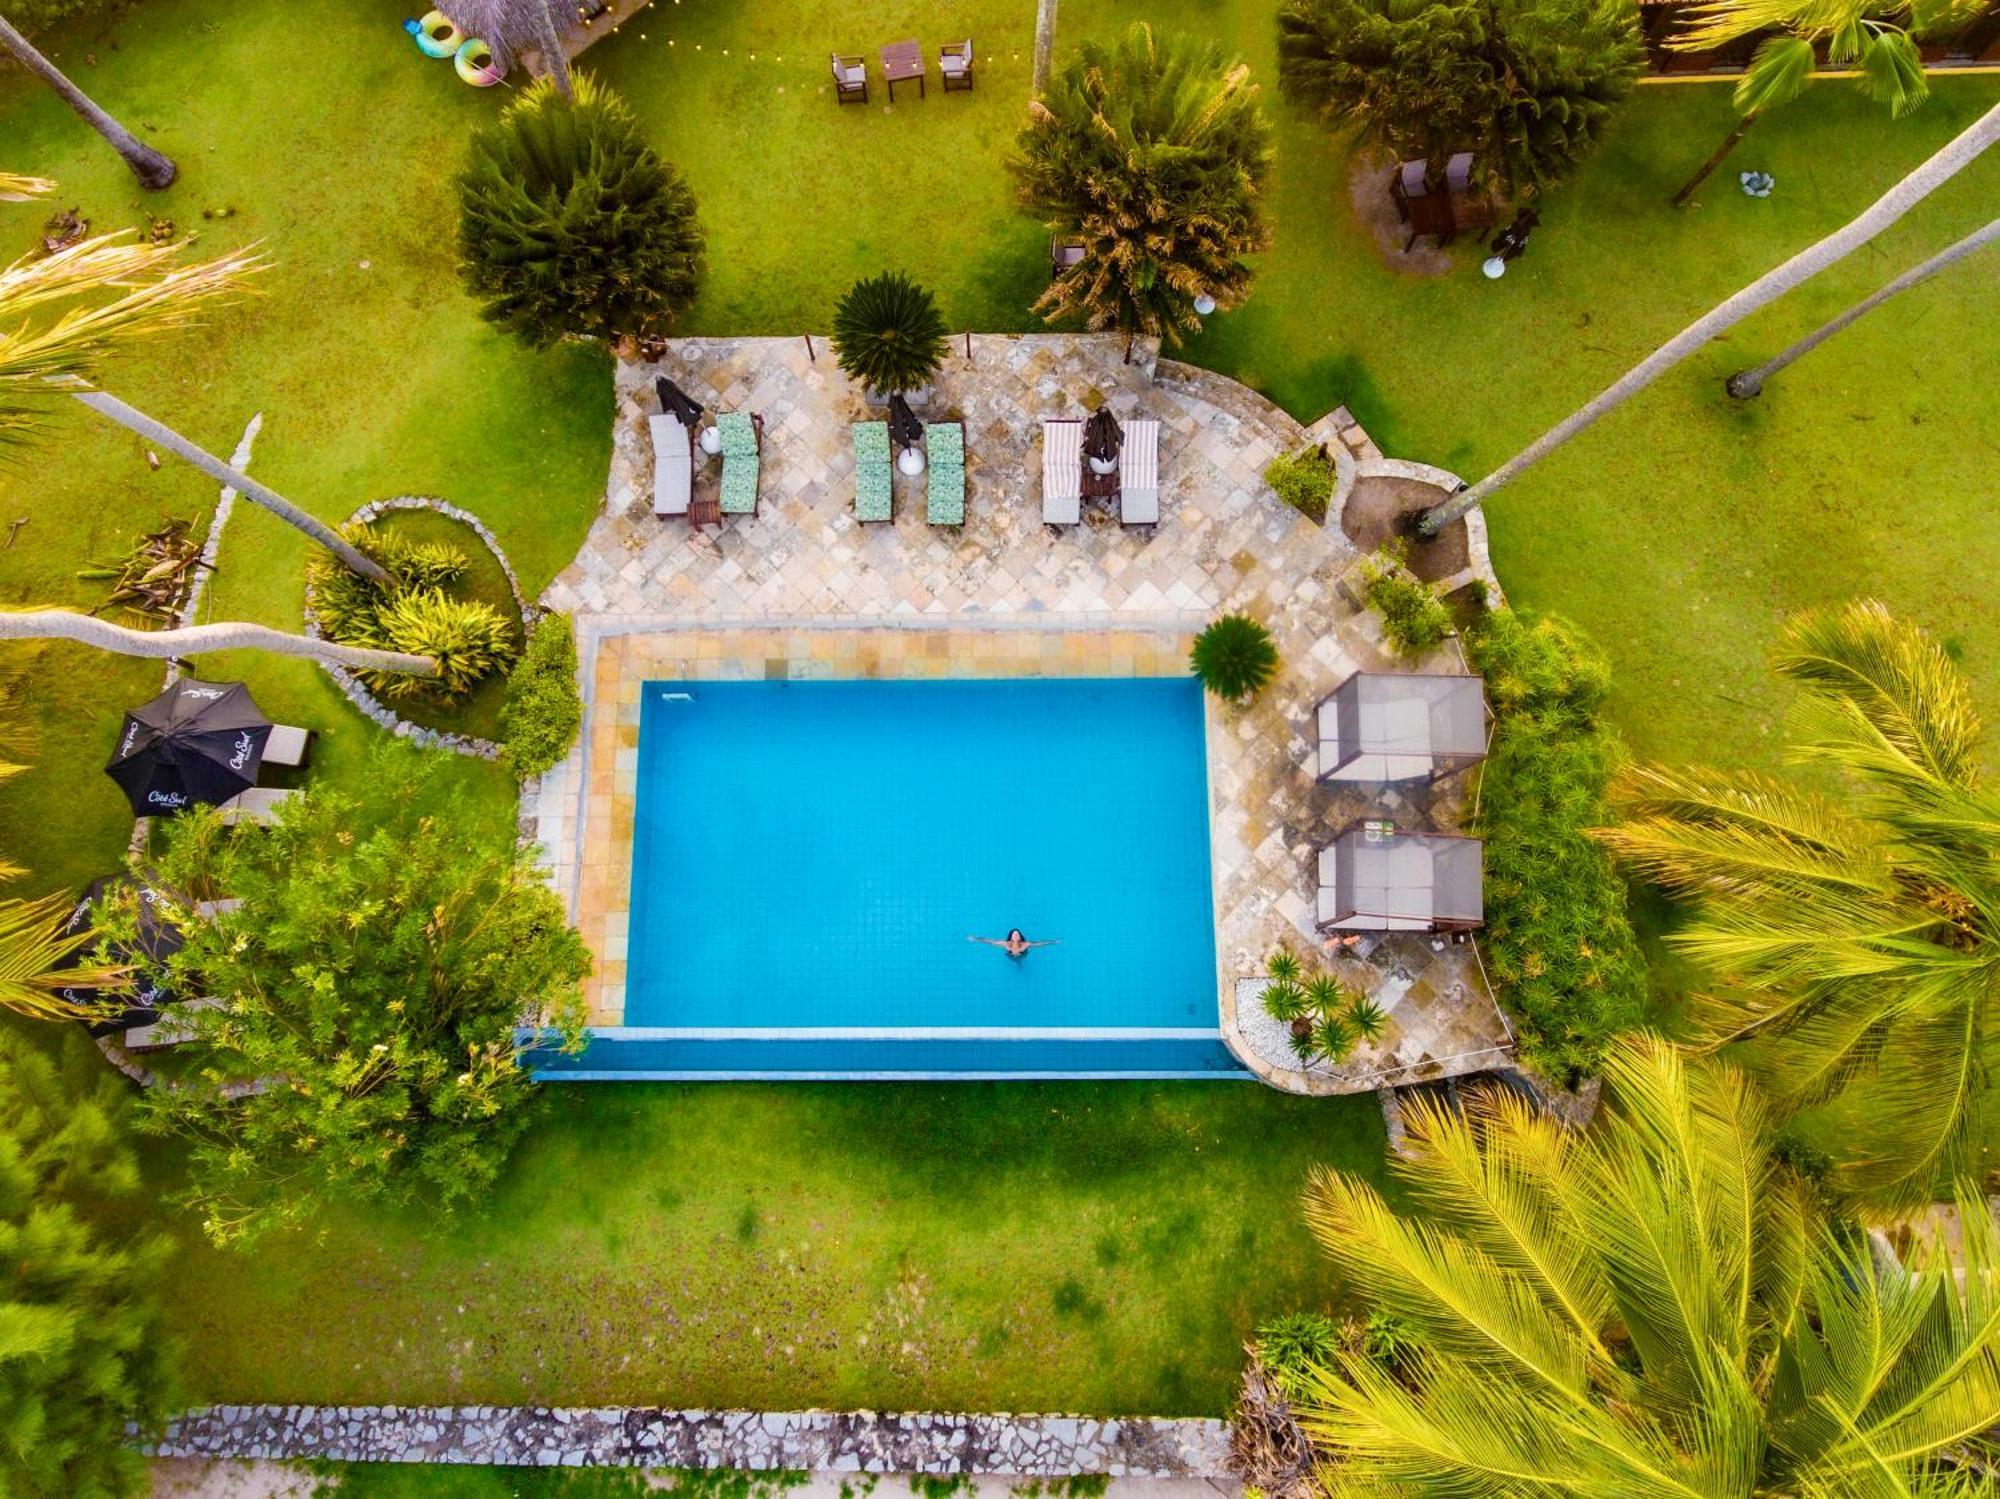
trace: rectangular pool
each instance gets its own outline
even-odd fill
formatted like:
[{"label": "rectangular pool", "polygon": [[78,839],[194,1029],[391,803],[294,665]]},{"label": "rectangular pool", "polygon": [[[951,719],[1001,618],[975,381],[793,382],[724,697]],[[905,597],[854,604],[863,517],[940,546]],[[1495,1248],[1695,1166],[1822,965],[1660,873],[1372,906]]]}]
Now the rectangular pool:
[{"label": "rectangular pool", "polygon": [[[641,712],[624,1026],[598,1033],[583,1058],[537,1060],[544,1076],[885,1076],[1242,1075],[1218,1032],[1202,693],[1194,679],[647,683]],[[1013,926],[1047,945],[1018,960],[969,937],[1004,938]]]}]

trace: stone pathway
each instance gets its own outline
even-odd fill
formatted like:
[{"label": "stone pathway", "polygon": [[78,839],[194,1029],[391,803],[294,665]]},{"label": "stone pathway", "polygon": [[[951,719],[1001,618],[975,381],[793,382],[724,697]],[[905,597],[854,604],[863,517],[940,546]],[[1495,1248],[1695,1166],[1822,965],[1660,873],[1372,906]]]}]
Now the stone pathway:
[{"label": "stone pathway", "polygon": [[1055,1416],[718,1411],[648,1408],[251,1406],[215,1406],[182,1416],[144,1450],[157,1457],[234,1458],[553,1466],[603,1465],[751,1470],[820,1470],[835,1473],[1008,1474],[1034,1478],[1097,1474],[1164,1479],[1226,1477],[1228,1470],[1228,1429],[1222,1421],[1193,1419],[1097,1419]]},{"label": "stone pathway", "polygon": [[[638,684],[651,676],[885,675],[1103,673],[1140,654],[1179,670],[1191,632],[1220,611],[1246,611],[1272,629],[1284,663],[1277,681],[1246,708],[1211,703],[1208,734],[1220,1021],[1233,1049],[1268,1082],[1300,1092],[1340,1092],[1488,1067],[1511,1042],[1469,947],[1399,937],[1371,944],[1336,968],[1389,1012],[1386,1032],[1342,1067],[1300,1070],[1282,1036],[1238,990],[1278,946],[1317,950],[1311,915],[1311,847],[1366,810],[1449,829],[1457,824],[1457,782],[1441,794],[1317,787],[1313,777],[1312,706],[1353,669],[1393,665],[1373,616],[1357,613],[1334,585],[1358,557],[1333,515],[1323,528],[1280,503],[1261,477],[1270,459],[1310,439],[1334,446],[1344,482],[1387,461],[1343,410],[1305,428],[1248,388],[1211,372],[1143,356],[1128,365],[1115,335],[993,335],[958,341],[931,389],[912,399],[926,419],[960,418],[968,431],[966,525],[936,529],[924,523],[923,478],[897,475],[897,519],[865,526],[853,519],[852,420],[879,418],[817,340],[815,360],[803,339],[678,340],[658,363],[620,364],[608,500],[576,560],[551,584],[542,602],[576,614],[588,713],[580,748],[524,799],[524,831],[538,840],[602,971],[591,998],[598,1023],[621,1020]],[[651,514],[649,416],[661,372],[711,411],[756,411],[765,423],[759,513],[705,529]],[[1107,402],[1119,416],[1160,420],[1161,524],[1127,529],[1101,506],[1087,505],[1084,525],[1053,530],[1040,521],[1040,417],[1081,414]],[[712,460],[697,469],[697,497],[718,483]],[[1415,669],[1459,670],[1449,648]]]}]

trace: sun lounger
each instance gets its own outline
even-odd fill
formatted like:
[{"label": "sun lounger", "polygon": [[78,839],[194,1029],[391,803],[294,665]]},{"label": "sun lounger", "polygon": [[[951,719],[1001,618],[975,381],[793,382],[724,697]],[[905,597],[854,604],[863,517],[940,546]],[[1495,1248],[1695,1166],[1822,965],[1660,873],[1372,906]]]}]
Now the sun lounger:
[{"label": "sun lounger", "polygon": [[688,515],[691,501],[693,473],[690,432],[681,422],[669,415],[657,414],[648,418],[655,457],[655,478],[654,513],[659,517]]},{"label": "sun lounger", "polygon": [[885,522],[893,519],[893,472],[888,423],[880,421],[852,423],[851,434],[856,464],[854,511],[857,520],[863,522]]},{"label": "sun lounger", "polygon": [[1124,440],[1120,451],[1121,521],[1127,525],[1153,525],[1159,520],[1158,485],[1158,451],[1159,421],[1149,419],[1135,419],[1124,423]]},{"label": "sun lounger", "polygon": [[965,520],[965,474],[963,425],[955,423],[926,424],[925,445],[928,462],[927,521],[933,525],[961,525]]},{"label": "sun lounger", "polygon": [[123,1034],[123,1044],[126,1050],[133,1052],[155,1051],[179,1045],[195,1038],[198,1033],[186,1017],[189,1011],[217,1008],[220,1002],[214,998],[199,998],[178,1003],[163,1011],[157,1019],[148,1024],[128,1028]]},{"label": "sun lounger", "polygon": [[722,464],[719,507],[722,514],[755,514],[757,503],[760,460],[761,420],[747,412],[729,412],[718,415],[715,425],[719,435]]},{"label": "sun lounger", "polygon": [[1050,525],[1074,525],[1080,521],[1082,421],[1075,419],[1045,419],[1043,423],[1043,521]]},{"label": "sun lounger", "polygon": [[275,821],[279,808],[288,800],[300,794],[296,789],[279,789],[252,786],[220,806],[222,821],[228,827],[245,822],[262,825]]},{"label": "sun lounger", "polygon": [[303,767],[308,756],[314,731],[290,725],[274,725],[266,742],[261,764],[294,768]]},{"label": "sun lounger", "polygon": [[200,919],[210,921],[241,908],[243,901],[239,898],[225,898],[221,900],[196,902],[194,906],[195,915]]}]

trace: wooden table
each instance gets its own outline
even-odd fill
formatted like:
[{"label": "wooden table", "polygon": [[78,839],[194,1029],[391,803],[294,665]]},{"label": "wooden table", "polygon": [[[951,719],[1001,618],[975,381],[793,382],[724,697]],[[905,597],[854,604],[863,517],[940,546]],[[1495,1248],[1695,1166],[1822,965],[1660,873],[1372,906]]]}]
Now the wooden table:
[{"label": "wooden table", "polygon": [[884,46],[880,53],[883,72],[890,99],[893,103],[895,83],[915,79],[919,84],[921,98],[925,96],[925,69],[920,42],[916,40],[906,40]]},{"label": "wooden table", "polygon": [[1108,474],[1095,473],[1087,458],[1082,463],[1081,496],[1088,500],[1107,499],[1119,496],[1121,473],[1116,467]]}]

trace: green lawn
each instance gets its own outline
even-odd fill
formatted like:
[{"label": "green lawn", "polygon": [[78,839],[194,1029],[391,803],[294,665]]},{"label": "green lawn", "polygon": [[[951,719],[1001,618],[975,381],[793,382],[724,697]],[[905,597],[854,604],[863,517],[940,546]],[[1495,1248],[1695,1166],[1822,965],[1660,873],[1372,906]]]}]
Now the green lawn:
[{"label": "green lawn", "polygon": [[[458,1224],[354,1213],[240,1259],[193,1247],[174,1286],[201,1394],[249,1399],[559,1399],[1218,1411],[1244,1334],[1256,1315],[1323,1294],[1294,1205],[1309,1162],[1380,1169],[1374,1101],[1298,1102],[1242,1086],[1060,1088],[602,1088],[552,1092],[551,1112],[493,1204]],[[610,388],[600,353],[526,353],[480,323],[453,281],[449,182],[466,132],[503,104],[416,55],[387,0],[296,0],[285,6],[146,0],[109,28],[50,45],[88,89],[179,157],[182,183],[148,197],[58,103],[14,74],[0,77],[5,164],[54,176],[101,229],[168,214],[210,250],[259,241],[275,263],[254,303],[121,364],[113,388],[225,455],[260,412],[253,471],[329,519],[390,493],[437,492],[486,517],[532,593],[571,556],[597,504],[608,455]],[[1997,310],[1988,266],[1967,266],[1845,334],[1745,409],[1720,397],[1719,378],[1986,215],[2000,185],[2000,157],[1935,196],[1912,224],[1691,363],[1493,503],[1496,560],[1516,600],[1571,613],[1613,653],[1622,727],[1643,752],[1762,759],[1776,720],[1757,660],[1792,605],[1876,591],[1954,639],[1992,708],[2000,531],[1990,524]],[[1700,309],[1840,221],[2000,95],[1993,80],[1953,80],[1914,118],[1894,125],[1831,86],[1760,125],[1741,158],[1778,176],[1771,200],[1743,199],[1726,174],[1680,215],[1663,199],[1729,123],[1725,89],[1650,87],[1505,279],[1411,279],[1383,266],[1347,210],[1344,149],[1277,103],[1276,241],[1249,306],[1217,318],[1187,356],[1244,377],[1306,419],[1345,401],[1391,451],[1475,472],[1503,457]],[[935,287],[954,325],[1021,329],[1044,274],[1042,230],[1013,213],[1001,158],[1023,104],[1031,7],[976,0],[949,12],[982,51],[977,92],[836,110],[824,87],[826,53],[939,32],[935,6],[685,0],[657,8],[591,55],[692,178],[710,231],[710,275],[689,332],[790,333],[827,327],[834,299],[856,276],[897,265]],[[149,694],[159,670],[63,647],[5,655],[30,667],[40,764],[0,792],[5,847],[46,885],[74,885],[114,864],[130,823],[101,765],[121,706]],[[73,573],[166,513],[205,511],[213,488],[79,413],[48,451],[0,472],[0,521],[32,517],[0,561],[0,602],[89,602]],[[207,614],[297,626],[304,541],[254,507],[238,505]],[[325,730],[313,776],[353,779],[372,730],[305,664],[215,658],[205,673],[247,676],[272,715]],[[1065,43],[1144,15],[1221,38],[1272,82],[1271,0],[1073,0],[1061,11]],[[0,206],[0,253],[28,243],[41,211]],[[460,761],[457,775],[504,799],[502,772]]]},{"label": "green lawn", "polygon": [[1313,1163],[1380,1175],[1384,1132],[1374,1097],[1295,1100],[1249,1083],[941,1087],[657,1085],[551,1087],[550,1111],[482,1211],[445,1224],[428,1211],[331,1215],[316,1234],[261,1241],[248,1256],[205,1249],[192,1230],[170,1297],[198,1396],[282,1401],[535,1402],[1221,1413],[1234,1387],[1243,1339],[1261,1318],[1329,1294],[1296,1204]]}]

